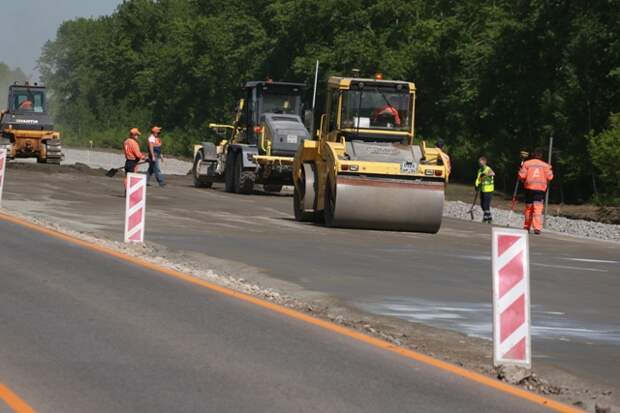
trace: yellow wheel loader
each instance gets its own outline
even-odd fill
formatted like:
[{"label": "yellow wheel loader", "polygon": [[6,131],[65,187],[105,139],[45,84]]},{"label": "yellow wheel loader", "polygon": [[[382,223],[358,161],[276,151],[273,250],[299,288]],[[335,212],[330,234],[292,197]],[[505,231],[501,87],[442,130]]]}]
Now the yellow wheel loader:
[{"label": "yellow wheel loader", "polygon": [[0,140],[0,147],[6,148],[9,159],[22,158],[36,158],[38,163],[45,163],[60,164],[63,156],[59,132],[54,131],[53,122],[47,111],[46,88],[36,83],[32,85],[26,82],[24,85],[16,84],[9,86],[8,106],[6,111],[2,112],[0,120],[0,126],[2,133]]},{"label": "yellow wheel loader", "polygon": [[305,85],[300,83],[264,81],[246,82],[244,89],[244,98],[240,100],[233,125],[215,124],[209,125],[221,140],[218,146],[208,141],[194,147],[194,163],[192,171],[195,187],[211,187],[214,182],[224,182],[226,191],[244,194],[252,194],[255,184],[261,184],[266,192],[280,192],[283,185],[291,185],[293,157],[300,142],[310,137],[309,133],[302,121],[302,96]]},{"label": "yellow wheel loader", "polygon": [[328,81],[326,113],[322,115],[316,140],[305,140],[299,147],[295,156],[293,168],[295,218],[300,221],[323,220],[327,226],[424,232],[436,233],[441,226],[447,171],[438,148],[427,147],[424,141],[414,145],[415,84],[411,82],[361,78],[331,77]]}]

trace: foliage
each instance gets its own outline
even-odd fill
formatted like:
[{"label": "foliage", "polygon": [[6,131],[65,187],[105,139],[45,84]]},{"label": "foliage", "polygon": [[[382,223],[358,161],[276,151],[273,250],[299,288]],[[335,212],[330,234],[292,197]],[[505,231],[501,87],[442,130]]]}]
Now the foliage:
[{"label": "foliage", "polygon": [[597,134],[590,134],[588,138],[589,142],[589,152],[594,166],[600,173],[599,178],[604,187],[604,193],[613,196],[620,196],[620,113],[615,113],[610,116],[609,123],[609,128]]},{"label": "foliage", "polygon": [[[6,99],[8,92],[8,86],[15,82],[23,82],[29,79],[27,77],[20,68],[12,69],[4,63],[0,62],[0,99]],[[0,105],[0,106],[4,107],[4,104]],[[6,101],[3,102],[6,103]]]},{"label": "foliage", "polygon": [[604,130],[610,113],[620,111],[620,1],[596,0],[587,2],[524,0],[372,0],[137,0],[126,0],[112,16],[68,21],[59,28],[56,39],[45,46],[40,61],[41,74],[55,92],[55,113],[66,135],[82,142],[104,134],[108,143],[118,145],[129,126],[164,125],[175,151],[188,152],[192,143],[205,137],[207,122],[228,120],[243,81],[266,78],[311,82],[315,60],[320,59],[322,83],[329,75],[348,74],[356,67],[368,76],[380,69],[386,78],[413,80],[418,85],[417,130],[420,136],[445,139],[455,163],[455,179],[470,181],[478,155],[487,154],[498,175],[498,184],[511,188],[519,160],[519,151],[546,145],[550,135],[555,136],[554,165],[558,177],[552,189],[568,200],[586,199],[594,192],[593,159],[588,158],[588,138]]}]

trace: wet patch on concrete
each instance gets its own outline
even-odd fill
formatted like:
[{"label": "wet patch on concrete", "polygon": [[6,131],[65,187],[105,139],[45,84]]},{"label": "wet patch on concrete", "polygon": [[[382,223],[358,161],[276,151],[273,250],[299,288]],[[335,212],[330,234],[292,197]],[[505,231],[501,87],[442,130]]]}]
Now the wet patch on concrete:
[{"label": "wet patch on concrete", "polygon": [[[492,339],[492,304],[474,303],[442,303],[412,298],[400,297],[380,297],[375,299],[365,301],[357,305],[366,311],[379,315],[396,317],[410,321],[424,323],[436,327],[445,328],[463,333],[472,336],[488,339]],[[531,310],[532,316],[532,334],[534,338],[549,340],[571,341],[585,343],[598,343],[618,346],[618,350],[620,354],[620,324],[596,324],[581,322],[572,318],[564,312],[554,311],[539,305],[534,305]]]}]

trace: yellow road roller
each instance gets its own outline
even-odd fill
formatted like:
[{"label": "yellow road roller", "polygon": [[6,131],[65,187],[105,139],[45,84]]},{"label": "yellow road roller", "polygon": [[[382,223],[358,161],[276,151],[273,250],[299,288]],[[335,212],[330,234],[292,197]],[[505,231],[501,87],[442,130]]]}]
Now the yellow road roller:
[{"label": "yellow road roller", "polygon": [[443,162],[440,149],[427,147],[424,141],[414,144],[415,86],[413,82],[386,80],[378,78],[329,77],[326,104],[326,113],[321,116],[320,126],[315,139],[303,141],[299,146],[294,159],[293,170],[294,195],[293,199],[295,218],[299,221],[324,221],[327,226],[436,233],[441,227],[445,187],[447,182],[447,166]]}]

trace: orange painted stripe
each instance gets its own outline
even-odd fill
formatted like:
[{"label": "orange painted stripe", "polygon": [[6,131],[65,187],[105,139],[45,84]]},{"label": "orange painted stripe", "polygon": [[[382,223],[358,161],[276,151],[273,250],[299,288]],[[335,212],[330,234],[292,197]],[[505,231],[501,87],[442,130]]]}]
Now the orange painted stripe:
[{"label": "orange painted stripe", "polygon": [[99,252],[147,269],[161,273],[192,284],[207,288],[211,290],[255,305],[353,339],[439,369],[528,401],[545,406],[558,412],[567,413],[583,413],[583,410],[536,394],[506,383],[452,364],[365,334],[337,324],[317,318],[295,310],[225,287],[209,282],[186,273],[163,267],[145,260],[127,255],[109,248],[76,238],[58,231],[40,226],[19,218],[0,213],[0,219],[28,228],[40,233],[78,245],[93,251]]},{"label": "orange painted stripe", "polygon": [[36,411],[6,386],[0,383],[0,400],[4,401],[15,413],[36,413]]}]

